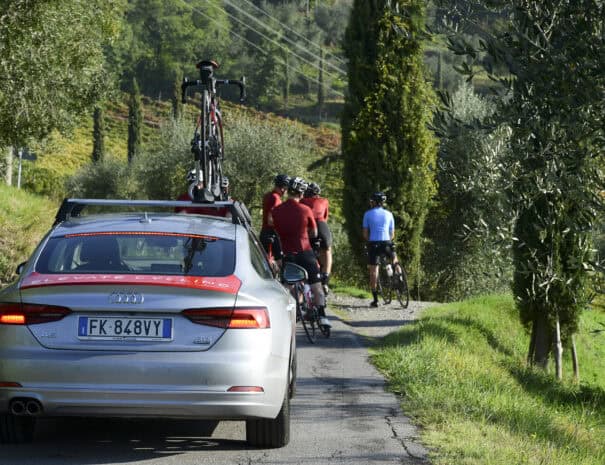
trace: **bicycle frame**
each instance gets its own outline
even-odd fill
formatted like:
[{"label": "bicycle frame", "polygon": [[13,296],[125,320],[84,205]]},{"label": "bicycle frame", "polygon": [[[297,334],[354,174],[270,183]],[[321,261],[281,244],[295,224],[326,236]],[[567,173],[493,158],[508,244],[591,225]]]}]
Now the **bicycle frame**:
[{"label": "bicycle frame", "polygon": [[[214,70],[218,68],[218,64],[213,61],[202,61],[196,65],[200,72],[200,79],[193,81],[184,78],[181,88],[182,94],[182,102],[187,103],[186,92],[188,87],[198,87],[202,89],[202,97],[200,105],[200,114],[197,121],[191,146],[191,150],[194,155],[195,180],[189,187],[189,195],[194,201],[211,202],[218,200],[224,200],[221,187],[223,177],[222,166],[222,161],[224,157],[224,144],[222,119],[220,111],[219,101],[216,91],[222,85],[237,85],[240,89],[240,102],[245,101],[245,77],[240,80],[219,80],[214,77]],[[203,183],[204,189],[202,193],[197,193],[196,199],[195,190],[199,183]]]}]

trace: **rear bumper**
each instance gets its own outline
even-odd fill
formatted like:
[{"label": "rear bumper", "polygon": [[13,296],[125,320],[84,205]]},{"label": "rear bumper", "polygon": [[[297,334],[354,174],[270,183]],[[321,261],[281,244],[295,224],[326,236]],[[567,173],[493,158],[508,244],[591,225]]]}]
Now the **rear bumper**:
[{"label": "rear bumper", "polygon": [[265,393],[243,393],[183,390],[162,391],[158,390],[98,389],[54,389],[39,387],[40,388],[0,389],[0,413],[7,413],[11,398],[36,398],[42,405],[43,410],[40,416],[57,417],[74,416],[132,418],[180,418],[226,420],[238,420],[252,418],[275,418],[280,409],[283,398],[276,402],[273,398],[278,396]]},{"label": "rear bumper", "polygon": [[[42,350],[38,347],[0,348],[0,382],[19,383],[21,387],[0,387],[0,413],[8,413],[11,400],[15,398],[33,398],[42,403],[42,416],[142,417],[213,419],[275,418],[280,410],[288,384],[289,359],[273,353],[266,339],[258,339],[255,347],[248,342],[237,346],[227,337],[219,341],[209,352],[109,352],[62,350]],[[233,386],[248,386],[261,387],[263,392],[228,392]]]}]

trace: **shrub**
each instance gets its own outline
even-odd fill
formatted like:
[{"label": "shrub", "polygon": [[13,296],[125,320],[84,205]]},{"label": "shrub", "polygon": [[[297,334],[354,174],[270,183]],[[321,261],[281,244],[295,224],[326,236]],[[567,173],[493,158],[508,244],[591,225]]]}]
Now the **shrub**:
[{"label": "shrub", "polygon": [[304,176],[308,175],[306,167],[316,156],[312,154],[313,147],[310,140],[290,122],[283,120],[283,122],[262,120],[241,114],[234,118],[230,118],[225,137],[226,141],[225,146],[226,157],[225,162],[225,173],[230,179],[232,196],[242,201],[252,210],[260,210],[263,194],[272,187],[272,182],[275,175],[279,173],[286,173],[290,175]]},{"label": "shrub", "polygon": [[423,292],[433,300],[456,300],[483,293],[505,290],[510,284],[510,254],[492,237],[487,234],[487,230],[495,230],[503,215],[503,198],[495,188],[500,179],[499,164],[504,152],[504,143],[508,133],[503,130],[489,134],[469,129],[467,124],[476,120],[481,121],[493,113],[493,105],[485,99],[478,96],[468,84],[462,84],[452,96],[452,118],[448,122],[438,156],[438,193],[431,208],[424,232],[427,243],[423,260]]}]

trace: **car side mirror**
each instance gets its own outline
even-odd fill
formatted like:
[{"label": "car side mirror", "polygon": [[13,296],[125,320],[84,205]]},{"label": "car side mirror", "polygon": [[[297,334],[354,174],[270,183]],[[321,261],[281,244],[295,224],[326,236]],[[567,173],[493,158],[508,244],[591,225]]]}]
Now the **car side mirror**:
[{"label": "car side mirror", "polygon": [[298,265],[290,262],[286,262],[283,268],[283,272],[282,277],[283,281],[289,284],[293,284],[300,281],[308,279],[307,271],[305,269]]},{"label": "car side mirror", "polygon": [[28,262],[21,262],[16,268],[16,273],[17,275],[21,275],[27,263]]}]

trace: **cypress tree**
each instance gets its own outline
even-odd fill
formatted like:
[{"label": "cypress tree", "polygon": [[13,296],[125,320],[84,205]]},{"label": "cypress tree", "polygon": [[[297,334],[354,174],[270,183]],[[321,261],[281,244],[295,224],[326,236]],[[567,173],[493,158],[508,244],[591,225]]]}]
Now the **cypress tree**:
[{"label": "cypress tree", "polygon": [[141,96],[138,84],[136,78],[133,78],[133,82],[129,102],[128,133],[128,159],[129,163],[132,162],[133,158],[139,153],[142,139],[141,134],[142,130],[143,118]]},{"label": "cypress tree", "polygon": [[423,0],[382,1],[378,0],[356,0],[354,4],[345,38],[345,47],[349,64],[349,89],[342,120],[345,188],[344,197],[344,210],[348,235],[358,257],[362,257],[361,223],[364,211],[368,208],[368,199],[373,191],[382,190],[388,195],[388,207],[395,215],[397,248],[407,267],[414,272],[418,269],[421,252],[421,237],[429,201],[435,190],[433,170],[436,156],[436,140],[427,127],[432,118],[431,107],[435,99],[423,61],[423,49],[425,12]]},{"label": "cypress tree", "polygon": [[318,77],[318,92],[317,96],[318,116],[318,120],[321,121],[323,109],[325,101],[325,97],[324,74],[324,55],[323,48],[321,48],[320,51],[319,74]]},{"label": "cypress tree", "polygon": [[286,53],[284,59],[284,81],[283,92],[284,112],[287,112],[289,108],[290,86],[290,74],[289,55],[290,54]]},{"label": "cypress tree", "polygon": [[183,106],[181,96],[181,85],[183,78],[183,74],[178,68],[175,72],[175,78],[173,88],[173,92],[171,97],[172,105],[172,111],[174,119],[179,119],[182,115],[183,110]]},{"label": "cypress tree", "polygon": [[105,136],[104,119],[104,111],[100,106],[96,106],[94,110],[93,121],[93,142],[92,159],[94,163],[100,162],[104,159],[105,155],[105,151],[104,140]]}]

